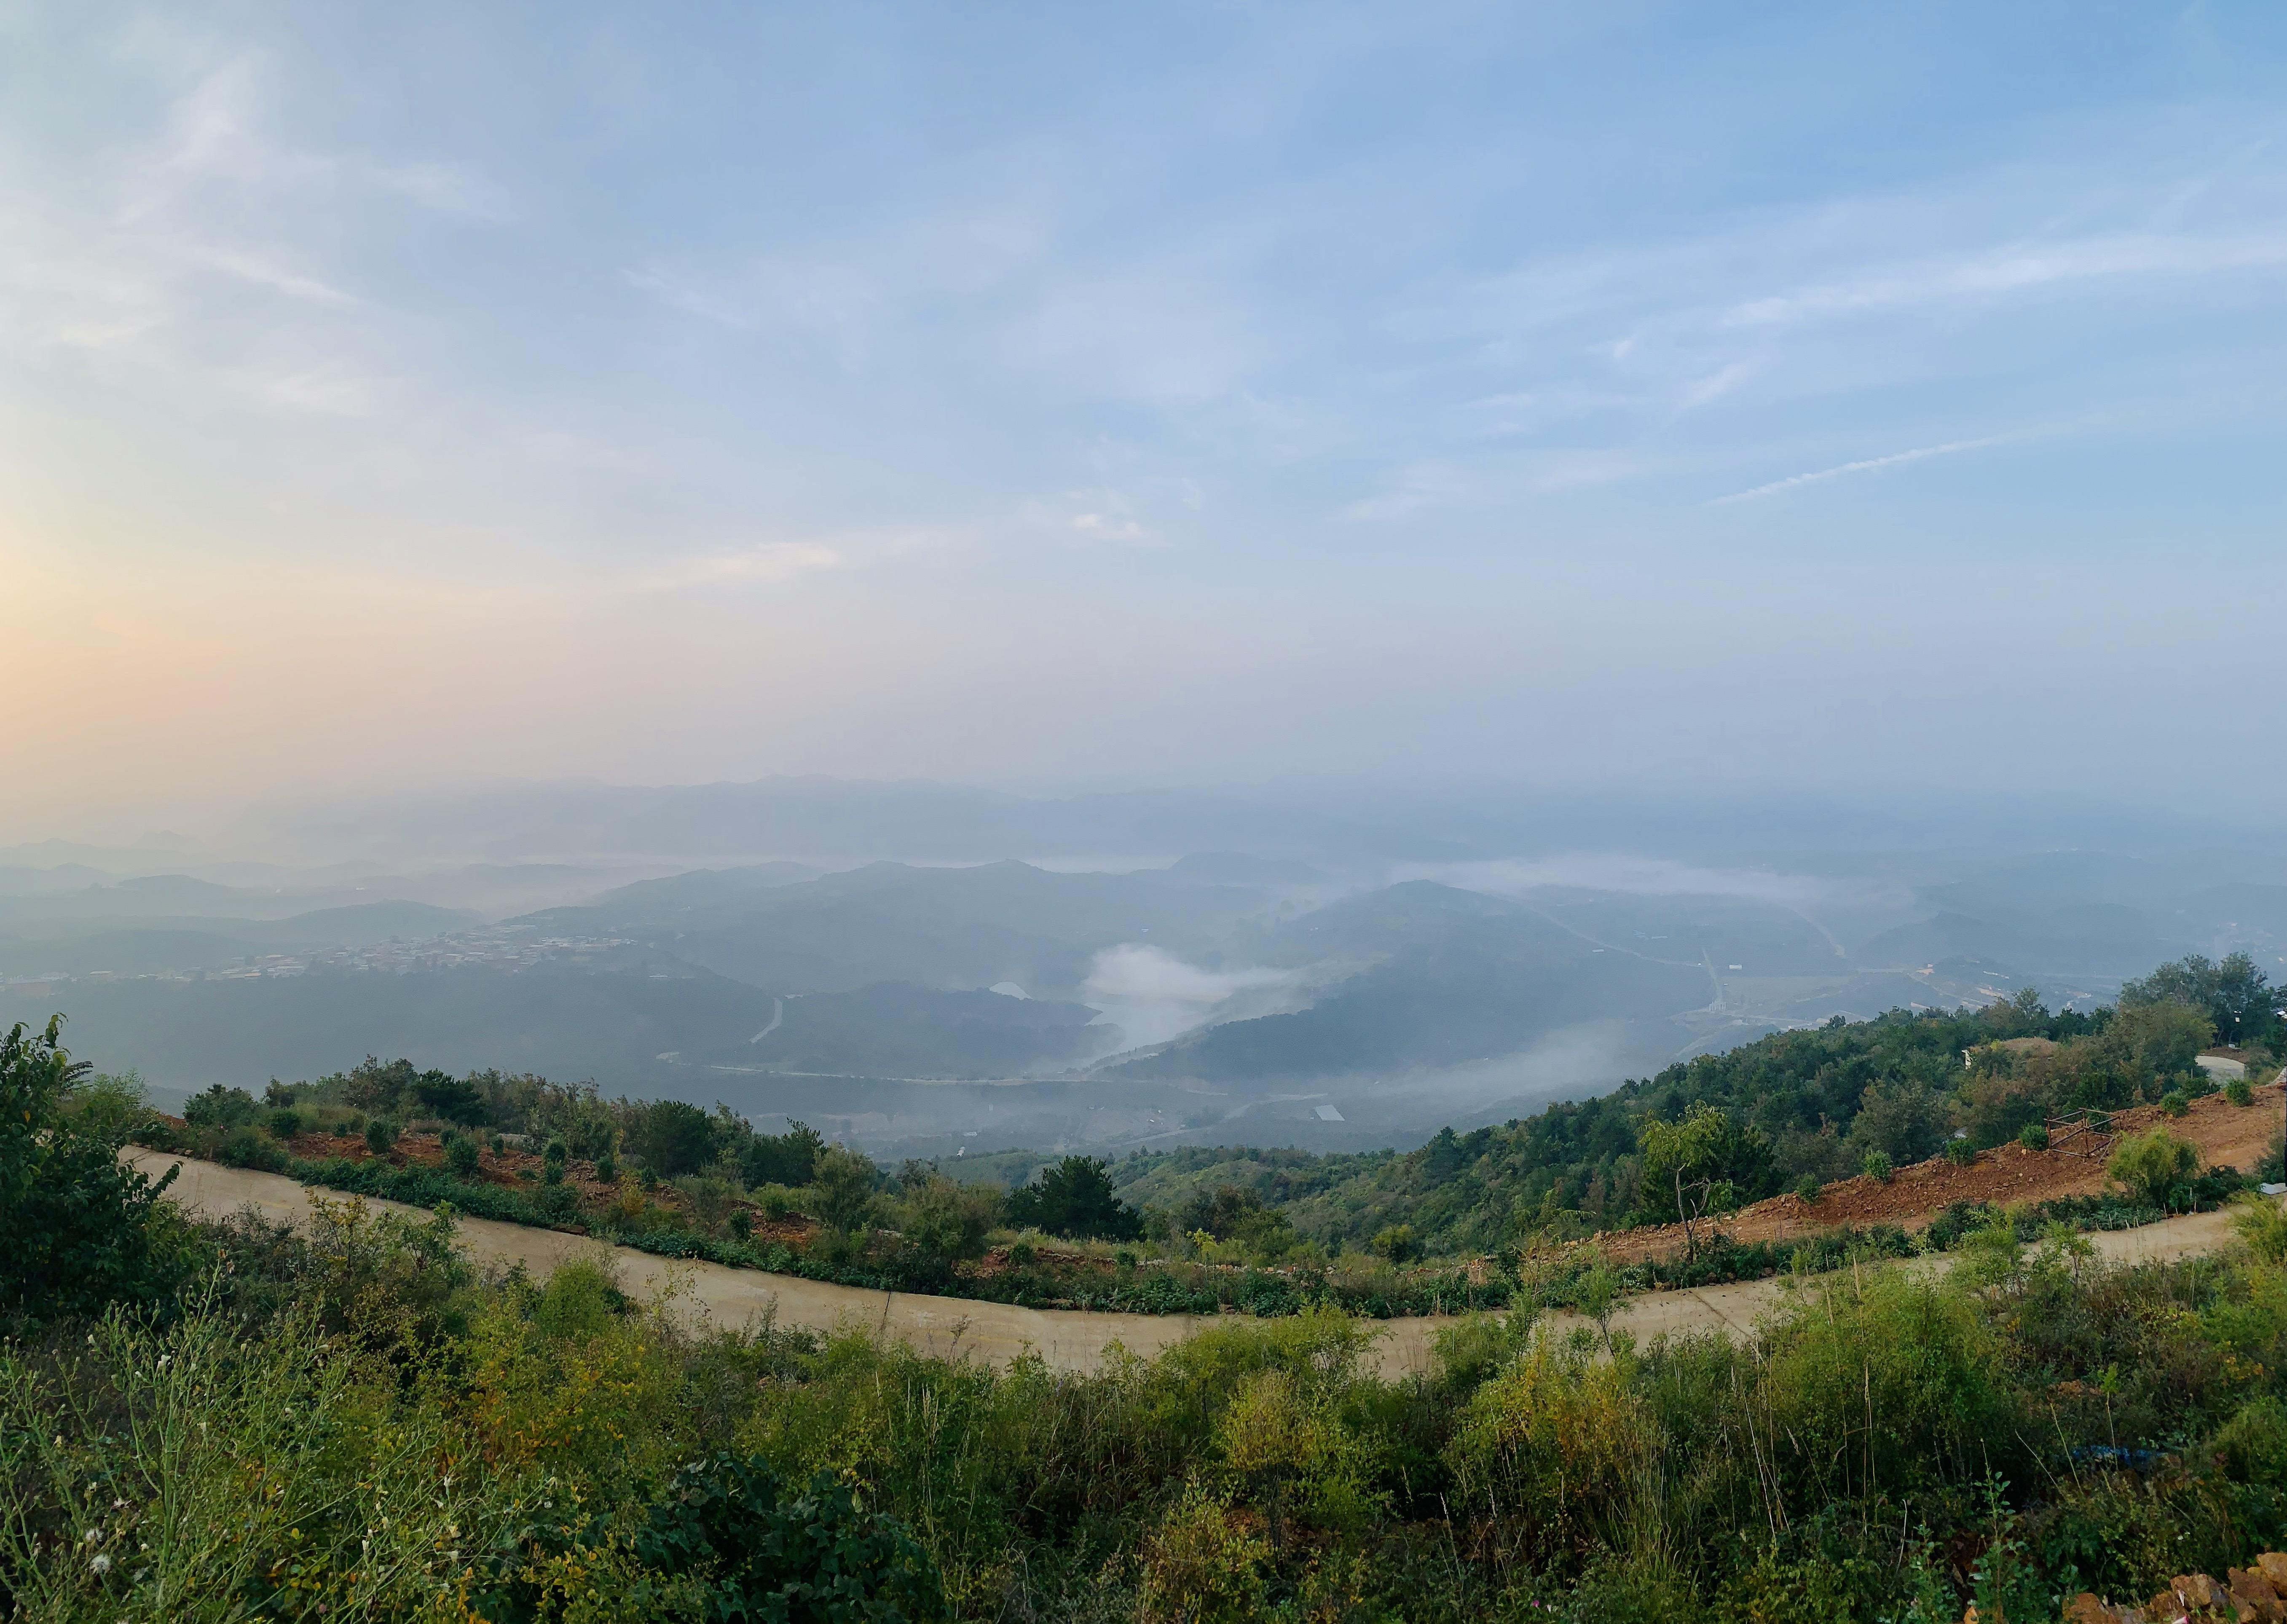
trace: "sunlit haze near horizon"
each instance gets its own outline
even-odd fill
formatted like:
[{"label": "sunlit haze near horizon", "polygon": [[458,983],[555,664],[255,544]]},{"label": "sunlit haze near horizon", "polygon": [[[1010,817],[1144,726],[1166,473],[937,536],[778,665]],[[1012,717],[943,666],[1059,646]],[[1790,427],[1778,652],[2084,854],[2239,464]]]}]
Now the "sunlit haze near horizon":
[{"label": "sunlit haze near horizon", "polygon": [[1864,795],[1892,786],[2245,809],[2287,789],[2278,747],[2287,484],[2287,14],[2269,6],[1429,5],[1363,7],[0,7],[0,837],[63,836],[181,806],[392,785],[566,779],[668,784],[811,772],[1058,789],[1256,780],[1283,774]]}]

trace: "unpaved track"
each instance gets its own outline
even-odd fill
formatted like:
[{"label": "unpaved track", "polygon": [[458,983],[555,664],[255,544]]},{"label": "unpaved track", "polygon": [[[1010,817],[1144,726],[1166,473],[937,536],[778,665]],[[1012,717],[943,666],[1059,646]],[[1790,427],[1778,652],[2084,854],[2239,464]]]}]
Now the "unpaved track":
[{"label": "unpaved track", "polygon": [[[977,1357],[998,1367],[1032,1351],[1055,1370],[1088,1372],[1103,1367],[1117,1347],[1144,1358],[1160,1352],[1217,1319],[1026,1309],[1009,1304],[859,1289],[700,1262],[671,1260],[553,1231],[463,1216],[456,1220],[460,1241],[475,1262],[505,1267],[521,1264],[539,1276],[575,1257],[608,1260],[624,1289],[640,1299],[665,1298],[688,1319],[740,1328],[771,1317],[778,1326],[826,1331],[851,1327],[896,1339],[927,1355]],[[353,1198],[307,1188],[289,1178],[131,1147],[123,1155],[155,1179],[172,1165],[181,1169],[169,1194],[190,1212],[217,1219],[250,1207],[272,1220],[304,1224],[313,1213],[313,1195],[339,1201]],[[1719,1330],[1740,1339],[1785,1298],[1791,1283],[1777,1279],[1644,1295],[1623,1304],[1611,1317],[1610,1327],[1647,1342],[1655,1336]],[[2165,1260],[2216,1251],[2232,1238],[2228,1214],[2212,1212],[2090,1237],[2101,1256],[2117,1261]],[[1385,1378],[1428,1370],[1437,1331],[1455,1322],[1453,1317],[1417,1317],[1384,1321],[1374,1345],[1373,1360]],[[426,1218],[423,1209],[368,1199],[366,1207]],[[1915,1269],[1943,1268],[1943,1257],[1905,1264]],[[1560,1313],[1559,1324],[1586,1323]]]}]

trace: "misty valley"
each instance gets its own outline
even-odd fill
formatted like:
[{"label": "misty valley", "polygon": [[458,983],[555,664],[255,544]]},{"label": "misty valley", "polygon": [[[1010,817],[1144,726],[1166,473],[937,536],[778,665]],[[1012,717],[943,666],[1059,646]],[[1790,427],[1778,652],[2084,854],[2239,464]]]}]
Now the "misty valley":
[{"label": "misty valley", "polygon": [[[1104,1152],[1231,1141],[1335,1150],[1416,1145],[1443,1126],[1496,1121],[1776,1032],[1899,1009],[1976,1008],[2035,986],[2056,1008],[2092,1008],[2127,978],[2180,954],[2246,951],[2275,967],[2287,943],[2287,874],[2275,859],[2179,845],[2156,856],[1981,850],[1843,854],[1811,846],[1677,860],[1531,857],[1409,836],[1400,845],[1338,827],[1254,856],[1213,852],[1110,869],[1072,857],[959,862],[960,844],[1031,838],[1056,847],[1057,805],[1012,803],[984,827],[946,828],[945,807],[851,785],[832,790],[841,841],[953,842],[941,861],[757,859],[683,867],[655,854],[382,867],[124,875],[85,862],[0,867],[0,1010],[67,1015],[75,1050],[106,1071],[136,1070],[161,1097],[328,1074],[375,1054],[457,1072],[492,1068],[731,1109],[764,1125],[800,1119],[879,1156],[965,1156],[1020,1147]],[[825,836],[804,785],[749,790],[741,825],[699,831],[699,841]],[[1157,834],[1229,832],[1227,808],[1159,808]],[[657,828],[584,837],[668,844]]]}]

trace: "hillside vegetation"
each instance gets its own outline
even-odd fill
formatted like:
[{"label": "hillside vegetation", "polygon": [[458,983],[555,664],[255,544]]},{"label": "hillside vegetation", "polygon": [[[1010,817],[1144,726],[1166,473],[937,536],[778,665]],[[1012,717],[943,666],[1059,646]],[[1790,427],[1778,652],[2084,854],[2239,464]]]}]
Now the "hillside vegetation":
[{"label": "hillside vegetation", "polygon": [[345,1073],[251,1092],[218,1087],[193,1099],[181,1124],[140,1113],[138,1141],[366,1195],[573,1230],[649,1249],[871,1287],[1141,1312],[1291,1311],[1318,1303],[1376,1316],[1506,1305],[1523,1295],[1566,1302],[1598,1257],[1562,1243],[1682,1221],[1681,1261],[1652,1245],[1603,1248],[1628,1287],[1703,1282],[1838,1263],[1852,1247],[1892,1253],[1944,1245],[2005,1200],[2045,1201],[2025,1222],[2117,1227],[2225,1200],[2257,1168],[2242,1130],[2228,1160],[2138,1195],[2014,1196],[1974,1187],[1930,1204],[1966,1203],[1915,1239],[1893,1202],[1830,1232],[1772,1232],[1770,1243],[1702,1245],[1727,1214],[1785,1190],[1805,1193],[1864,1168],[1881,1178],[1945,1150],[1955,1158],[2152,1100],[2179,1110],[2215,1087],[2194,1059],[2220,1029],[2239,1039],[2259,1073],[2283,1037],[2267,986],[2245,960],[2185,960],[2131,985],[2120,1009],[2051,1016],[2030,994],[1975,1012],[1903,1011],[1769,1037],[1500,1128],[1441,1132],[1415,1152],[1331,1156],[1255,1148],[1175,1150],[1106,1164],[1088,1157],[994,1159],[1020,1186],[952,1176],[961,1167],[909,1161],[893,1173],[802,1128],[764,1136],[727,1108],[604,1098],[596,1089],[487,1071],[463,1077],[372,1059]]},{"label": "hillside vegetation", "polygon": [[12,1615],[35,1620],[1510,1620],[1950,1624],[1963,1613],[2042,1624],[2082,1590],[2141,1597],[2186,1572],[2224,1573],[2287,1538],[2287,1223],[2267,1204],[2247,1209],[2240,1249],[2196,1264],[2107,1269],[2063,1234],[2029,1252],[2007,1224],[1981,1232],[1943,1282],[1865,1267],[1825,1277],[1744,1346],[1712,1336],[1642,1345],[1516,1314],[1457,1324],[1428,1375],[1383,1382],[1360,1359],[1370,1328],[1331,1311],[1229,1323],[1160,1356],[1085,1375],[930,1359],[852,1332],[827,1341],[771,1328],[700,1332],[582,1262],[543,1279],[478,1275],[455,1248],[450,1221],[369,1220],[344,1204],[301,1237],[244,1221],[194,1229],[115,1162],[116,1092],[76,1072],[49,1033],[15,1030],[0,1053],[0,1227],[44,1244],[0,1253],[0,1584]]},{"label": "hillside vegetation", "polygon": [[2052,1015],[2031,992],[1976,1011],[1895,1010],[1867,1022],[1832,1020],[1676,1065],[1593,1100],[1554,1105],[1534,1116],[1460,1134],[1447,1128],[1413,1153],[1325,1155],[1247,1147],[1191,1147],[1131,1156],[1116,1164],[1113,1177],[1128,1200],[1174,1216],[1223,1191],[1226,1207],[1250,1201],[1277,1212],[1295,1234],[1337,1251],[1406,1229],[1412,1244],[1436,1254],[1478,1253],[1681,1217],[1671,1180],[1645,1177],[1647,1135],[1699,1116],[1713,1130],[1690,1171],[1700,1188],[1686,1199],[1717,1212],[1790,1189],[1925,1161],[1954,1142],[1978,1150],[2006,1143],[2057,1116],[2206,1094],[2217,1087],[2195,1060],[2220,1034],[2243,1045],[2255,1069],[2276,1065],[2287,1036],[2261,971],[2236,954],[2220,964],[2188,957],[2126,986],[2118,1008]]}]

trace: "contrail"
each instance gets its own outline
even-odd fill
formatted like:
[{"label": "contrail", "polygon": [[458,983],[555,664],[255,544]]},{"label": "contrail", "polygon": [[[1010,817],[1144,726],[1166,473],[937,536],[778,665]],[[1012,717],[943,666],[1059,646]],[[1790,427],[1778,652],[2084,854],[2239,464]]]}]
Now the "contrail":
[{"label": "contrail", "polygon": [[1822,470],[1801,473],[1712,500],[1707,505],[1721,505],[1758,498],[1800,486],[1858,472],[1917,462],[1924,459],[1996,445],[2018,436],[2006,434],[1949,442],[1853,462]]}]

